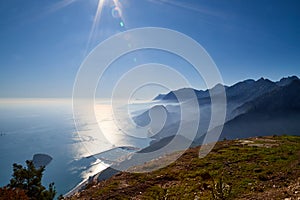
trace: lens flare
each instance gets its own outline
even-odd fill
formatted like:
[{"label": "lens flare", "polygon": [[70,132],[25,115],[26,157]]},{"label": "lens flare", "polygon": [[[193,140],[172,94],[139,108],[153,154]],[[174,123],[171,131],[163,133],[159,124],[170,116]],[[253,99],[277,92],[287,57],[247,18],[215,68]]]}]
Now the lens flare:
[{"label": "lens flare", "polygon": [[[108,0],[98,0],[98,4],[96,14],[95,14],[91,30],[89,36],[86,48],[85,55],[86,55],[88,50],[90,46],[91,41],[92,41],[95,34],[95,32],[98,28],[98,26],[100,22],[102,11],[106,1]],[[121,3],[117,0],[113,0],[112,3],[113,4],[112,7],[113,7],[111,12],[113,17],[121,19],[121,20],[119,23],[120,27],[125,27],[125,24],[122,12],[122,7]]]},{"label": "lens flare", "polygon": [[[113,18],[118,19],[118,23],[120,27],[124,29],[126,24],[123,16],[122,9],[122,5],[119,0],[97,0],[97,7],[96,12],[93,18],[93,21],[91,29],[89,33],[89,34],[86,46],[84,53],[84,55],[87,55],[87,53],[90,47],[92,41],[93,41],[96,34],[95,34],[98,29],[103,9],[106,5],[110,5],[112,8],[111,13]],[[52,6],[47,12],[47,13],[51,13],[62,9],[71,5],[77,1],[79,0],[62,0]]]},{"label": "lens flare", "polygon": [[99,0],[98,3],[96,13],[94,17],[92,26],[89,36],[86,48],[85,55],[87,54],[88,49],[90,45],[90,43],[93,38],[95,31],[98,27],[98,24],[100,20],[103,7],[105,0]]},{"label": "lens flare", "polygon": [[113,0],[114,7],[113,8],[112,12],[113,18],[115,14],[116,18],[120,18],[121,20],[120,25],[121,27],[125,27],[125,23],[126,25],[124,17],[122,10],[123,10],[123,7],[119,0]]},{"label": "lens flare", "polygon": [[114,7],[111,12],[113,17],[116,18],[120,18],[122,16],[121,11],[121,9],[117,7]]}]

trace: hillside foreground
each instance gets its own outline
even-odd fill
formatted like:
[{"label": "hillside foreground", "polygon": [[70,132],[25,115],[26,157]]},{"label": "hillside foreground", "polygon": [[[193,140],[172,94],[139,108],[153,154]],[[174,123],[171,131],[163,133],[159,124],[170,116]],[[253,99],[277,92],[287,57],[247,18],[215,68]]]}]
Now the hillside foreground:
[{"label": "hillside foreground", "polygon": [[[177,161],[162,169],[147,173],[136,173],[120,172],[107,180],[90,184],[85,189],[67,199],[160,199],[269,199],[300,199],[300,136],[270,136],[268,137],[262,137],[218,142],[212,151],[204,158],[198,158],[199,147],[188,149]],[[177,154],[174,153],[168,156],[148,162],[141,166],[135,166],[136,169],[151,170],[151,168]]]}]

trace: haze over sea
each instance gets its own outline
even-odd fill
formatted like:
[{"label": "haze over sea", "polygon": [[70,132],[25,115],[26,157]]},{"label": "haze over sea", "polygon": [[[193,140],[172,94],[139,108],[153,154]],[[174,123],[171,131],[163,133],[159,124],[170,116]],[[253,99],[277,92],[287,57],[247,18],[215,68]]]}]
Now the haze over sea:
[{"label": "haze over sea", "polygon": [[[97,135],[93,133],[93,126],[98,126],[98,124],[89,123],[86,119],[80,124],[81,134],[79,135],[74,123],[72,108],[72,101],[69,99],[0,99],[0,130],[1,134],[0,139],[0,186],[6,185],[10,180],[12,172],[12,163],[18,163],[24,165],[26,160],[31,160],[34,154],[41,153],[50,155],[53,159],[44,172],[43,183],[45,186],[54,181],[58,194],[65,194],[85,179],[107,167],[109,163],[105,161],[106,163],[89,156],[95,153],[107,152],[100,157],[105,159],[115,161],[123,155],[127,154],[126,150],[115,149],[119,146],[128,146],[142,148],[149,144],[149,139],[136,138],[122,134],[120,129],[114,126],[113,117],[108,102],[97,102],[95,109],[98,122],[109,137],[110,134],[109,142],[102,136]],[[89,146],[98,144],[96,151],[90,151]]]}]

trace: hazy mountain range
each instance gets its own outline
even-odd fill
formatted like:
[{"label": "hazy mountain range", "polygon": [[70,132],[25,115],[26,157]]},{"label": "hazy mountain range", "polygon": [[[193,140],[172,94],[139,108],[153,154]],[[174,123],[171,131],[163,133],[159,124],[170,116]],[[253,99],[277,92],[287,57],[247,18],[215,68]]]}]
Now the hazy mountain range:
[{"label": "hazy mountain range", "polygon": [[[225,139],[245,138],[255,136],[282,134],[300,135],[300,81],[298,77],[293,76],[291,77],[283,78],[279,81],[275,82],[262,78],[258,80],[247,80],[239,82],[231,86],[224,86],[227,100],[227,105],[226,122],[224,125],[220,140]],[[200,144],[205,134],[210,134],[213,130],[208,130],[208,127],[211,115],[211,103],[210,94],[217,95],[221,85],[217,85],[209,90],[197,90],[190,88],[185,88],[170,92],[166,94],[161,94],[154,98],[157,105],[137,116],[132,118],[138,125],[143,127],[149,124],[151,120],[149,113],[152,109],[160,109],[167,113],[167,120],[162,130],[151,137],[157,141],[170,137],[172,138],[177,131],[180,123],[192,123],[195,115],[195,109],[191,107],[188,110],[190,116],[189,120],[182,122],[180,118],[180,105],[177,100],[175,93],[178,94],[186,92],[186,90],[194,91],[199,103],[200,115],[200,120],[198,132],[194,142]],[[186,95],[182,104],[189,105],[190,97]]]}]

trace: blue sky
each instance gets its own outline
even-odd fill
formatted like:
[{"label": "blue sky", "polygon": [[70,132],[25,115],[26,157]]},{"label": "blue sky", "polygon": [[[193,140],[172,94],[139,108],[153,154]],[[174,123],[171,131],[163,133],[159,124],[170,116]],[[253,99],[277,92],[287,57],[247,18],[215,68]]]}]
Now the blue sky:
[{"label": "blue sky", "polygon": [[[138,27],[163,27],[179,31],[193,38],[205,48],[217,65],[226,84],[231,84],[244,79],[265,77],[273,80],[277,80],[284,76],[295,75],[300,76],[300,0],[222,0],[120,0],[123,19],[112,15],[112,0],[105,0],[100,20],[95,27],[92,37],[90,35],[94,17],[97,9],[98,0],[64,0],[59,1],[51,0],[2,0],[0,6],[0,97],[10,98],[39,97],[71,97],[73,84],[78,70],[87,53],[103,40],[119,32]],[[138,64],[149,62],[158,52],[140,52],[146,55],[136,55]],[[191,73],[188,67],[183,65],[176,68]],[[163,59],[157,59],[156,62],[167,60],[168,56]],[[195,87],[202,88],[194,81]],[[105,79],[110,80],[109,73]],[[125,26],[120,26],[121,20]],[[130,65],[135,64],[128,62],[125,64]]]}]

